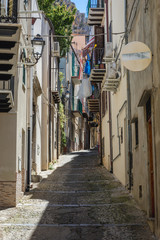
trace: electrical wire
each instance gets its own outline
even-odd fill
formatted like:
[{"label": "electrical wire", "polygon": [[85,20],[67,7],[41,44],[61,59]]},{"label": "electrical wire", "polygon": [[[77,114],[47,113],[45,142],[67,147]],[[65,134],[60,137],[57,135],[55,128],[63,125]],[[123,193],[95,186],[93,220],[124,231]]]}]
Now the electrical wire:
[{"label": "electrical wire", "polygon": [[[126,32],[125,32],[123,37],[121,41],[121,45],[119,49],[119,51],[116,58],[115,62],[117,62],[118,59],[120,55],[122,48],[124,39],[125,39],[126,34],[129,34],[131,31],[133,24],[134,21],[136,16],[139,3],[139,0],[137,1],[135,0],[132,5],[131,10],[129,16],[129,18],[127,24],[127,28]],[[131,14],[133,14],[133,10],[134,12],[134,16]],[[131,19],[132,21],[130,25],[130,23]],[[136,2],[137,4],[135,7]],[[131,17],[133,16],[133,18]]]},{"label": "electrical wire", "polygon": [[48,106],[50,106],[55,110],[53,111],[58,112],[57,108],[51,103],[49,103],[49,101],[47,97],[45,95],[42,89],[42,95],[44,100],[45,98],[45,102],[46,101]]},{"label": "electrical wire", "polygon": [[[51,35],[51,37],[64,38],[72,38],[73,36],[73,38],[77,36],[88,36],[86,37],[91,36],[91,37],[93,36],[97,37],[95,36],[102,36],[107,35],[107,33],[103,33],[101,34],[90,35],[86,34],[77,34],[69,36],[57,35],[53,35],[55,34]],[[125,31],[122,32],[112,33],[112,35],[120,35],[125,34]],[[35,35],[24,34],[28,37],[35,37]],[[45,38],[46,37],[50,37],[50,35],[46,34],[48,35],[42,35],[40,36]]]},{"label": "electrical wire", "polygon": [[[130,29],[128,29],[129,34],[130,33],[132,28],[133,23],[137,14],[138,6],[140,1],[138,0],[137,3],[137,4],[135,8],[134,17],[133,15],[132,21],[130,25]],[[135,2],[136,2],[136,1],[135,0]]]}]

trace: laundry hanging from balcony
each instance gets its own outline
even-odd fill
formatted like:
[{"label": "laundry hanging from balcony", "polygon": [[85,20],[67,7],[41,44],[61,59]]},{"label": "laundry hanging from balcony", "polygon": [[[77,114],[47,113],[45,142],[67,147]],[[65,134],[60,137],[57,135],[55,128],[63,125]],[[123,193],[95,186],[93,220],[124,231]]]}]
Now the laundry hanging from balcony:
[{"label": "laundry hanging from balcony", "polygon": [[83,54],[81,50],[80,61],[80,66],[79,75],[79,79],[82,80],[83,76]]},{"label": "laundry hanging from balcony", "polygon": [[91,71],[90,61],[90,57],[89,54],[87,54],[87,58],[85,66],[85,75],[86,73],[89,78]]},{"label": "laundry hanging from balcony", "polygon": [[85,78],[87,79],[83,79],[82,82],[81,87],[80,85],[79,91],[77,95],[78,97],[81,101],[82,102],[84,97],[85,98],[86,98],[92,95],[92,88],[91,84],[89,80],[89,78]]},{"label": "laundry hanging from balcony", "polygon": [[90,51],[94,46],[95,44],[95,37],[91,38],[90,40],[84,48],[82,49],[83,53],[83,57],[85,57]]}]

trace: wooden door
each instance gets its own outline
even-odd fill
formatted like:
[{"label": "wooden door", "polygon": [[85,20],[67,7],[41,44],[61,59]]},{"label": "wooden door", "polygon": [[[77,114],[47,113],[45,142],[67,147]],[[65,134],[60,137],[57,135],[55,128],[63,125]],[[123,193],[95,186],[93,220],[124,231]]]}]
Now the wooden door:
[{"label": "wooden door", "polygon": [[148,119],[148,138],[149,154],[149,171],[150,187],[150,217],[154,217],[155,215],[155,210],[154,199],[155,201],[154,196],[154,174],[153,157],[152,140],[152,124],[151,119],[152,118]]}]

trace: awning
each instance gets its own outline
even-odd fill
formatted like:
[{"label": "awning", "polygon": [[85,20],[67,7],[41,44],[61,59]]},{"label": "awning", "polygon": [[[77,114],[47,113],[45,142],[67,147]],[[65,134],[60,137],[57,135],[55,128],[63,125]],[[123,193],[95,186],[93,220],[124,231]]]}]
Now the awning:
[{"label": "awning", "polygon": [[95,44],[95,37],[93,37],[82,50],[83,52],[83,57],[85,57],[89,52],[89,48],[93,48]]}]

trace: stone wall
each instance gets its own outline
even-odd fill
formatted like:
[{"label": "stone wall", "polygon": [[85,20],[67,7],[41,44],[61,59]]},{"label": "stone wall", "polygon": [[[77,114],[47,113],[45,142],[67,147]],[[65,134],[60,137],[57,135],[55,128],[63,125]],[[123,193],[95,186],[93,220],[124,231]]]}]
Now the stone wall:
[{"label": "stone wall", "polygon": [[7,182],[3,181],[3,183],[1,180],[0,185],[0,206],[5,207],[9,207],[16,206],[16,182]]},{"label": "stone wall", "polygon": [[22,187],[22,173],[17,173],[16,180],[17,178],[16,185],[16,205],[22,197],[23,196]]},{"label": "stone wall", "polygon": [[23,195],[22,188],[22,174],[20,173],[18,173],[16,177],[17,181],[0,181],[0,206],[3,207],[12,207],[16,206],[16,205]]}]

